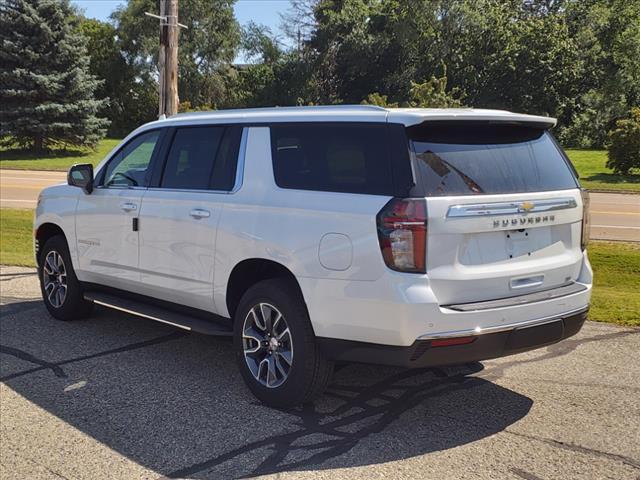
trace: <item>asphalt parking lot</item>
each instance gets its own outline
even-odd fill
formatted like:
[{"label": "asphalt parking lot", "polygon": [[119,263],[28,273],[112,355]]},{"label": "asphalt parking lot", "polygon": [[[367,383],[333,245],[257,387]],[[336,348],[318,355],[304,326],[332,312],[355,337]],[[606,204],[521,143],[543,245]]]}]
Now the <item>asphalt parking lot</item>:
[{"label": "asphalt parking lot", "polygon": [[184,333],[156,323],[99,308],[90,320],[68,323],[51,320],[40,301],[34,270],[7,266],[0,270],[0,477],[40,479],[231,478],[265,475],[280,478],[354,478],[584,479],[640,479],[640,330],[589,322],[578,336],[544,349],[498,360],[452,368],[408,371],[392,368],[352,365],[338,369],[328,393],[313,405],[287,412],[263,407],[247,391],[233,362],[230,340]]}]

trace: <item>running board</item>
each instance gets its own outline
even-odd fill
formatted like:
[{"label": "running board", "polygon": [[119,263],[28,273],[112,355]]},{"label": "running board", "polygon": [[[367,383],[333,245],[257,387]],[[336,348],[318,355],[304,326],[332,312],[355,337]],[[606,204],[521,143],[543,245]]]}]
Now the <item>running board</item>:
[{"label": "running board", "polygon": [[169,325],[186,330],[208,335],[225,336],[231,336],[233,333],[231,325],[226,325],[213,319],[209,320],[181,313],[144,302],[123,297],[103,292],[91,291],[84,294],[84,298],[102,306]]}]

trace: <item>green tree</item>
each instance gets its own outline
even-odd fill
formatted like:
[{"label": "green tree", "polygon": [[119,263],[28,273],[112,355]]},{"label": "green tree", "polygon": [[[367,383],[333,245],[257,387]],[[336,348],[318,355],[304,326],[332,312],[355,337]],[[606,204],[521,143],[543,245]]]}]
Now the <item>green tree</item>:
[{"label": "green tree", "polygon": [[113,25],[93,19],[81,18],[79,29],[86,39],[87,49],[90,54],[90,72],[103,82],[96,90],[96,95],[100,98],[109,98],[109,103],[100,111],[112,121],[108,132],[110,136],[122,137],[141,124],[152,120],[157,117],[158,102],[157,93],[153,86],[153,80],[149,75],[134,64],[130,64],[120,50],[117,40],[118,32]]},{"label": "green tree", "polygon": [[634,168],[640,168],[640,107],[635,107],[630,110],[629,118],[616,121],[616,127],[609,134],[609,146],[607,167],[613,169],[615,173],[628,174]]},{"label": "green tree", "polygon": [[568,2],[564,12],[571,36],[575,42],[582,66],[581,72],[577,82],[575,100],[568,104],[561,118],[559,137],[564,145],[576,146],[586,148],[603,148],[607,142],[607,132],[613,128],[617,119],[623,118],[631,106],[640,104],[640,3],[623,0],[585,0]]},{"label": "green tree", "polygon": [[[227,106],[234,97],[233,92],[228,91],[230,70],[229,65],[234,59],[240,40],[240,30],[233,13],[233,0],[190,0],[179,4],[179,22],[187,26],[187,29],[180,29],[178,57],[179,62],[178,87],[181,102],[188,101],[193,108],[198,108],[202,105]],[[111,18],[115,21],[118,37],[118,46],[130,65],[136,66],[140,73],[140,79],[148,89],[156,89],[157,65],[159,34],[158,23],[143,14],[147,12],[158,12],[158,4],[157,0],[130,0],[127,4],[114,12]]]},{"label": "green tree", "polygon": [[412,82],[412,87],[410,91],[411,99],[409,103],[410,107],[433,108],[454,108],[462,106],[462,95],[459,89],[455,88],[449,92],[447,90],[447,79],[446,74],[439,78],[433,76],[428,80],[422,83],[416,83]]},{"label": "green tree", "polygon": [[367,105],[371,105],[388,108],[395,108],[399,106],[397,102],[390,102],[387,95],[382,95],[377,92],[375,92],[368,95],[360,104]]},{"label": "green tree", "polygon": [[75,28],[75,15],[67,0],[4,0],[0,5],[0,36],[3,46],[0,50],[0,109],[2,120],[0,130],[0,136],[5,142],[40,150],[52,145],[74,145],[93,146],[104,136],[108,122],[96,114],[106,101],[94,99],[94,93],[100,84],[89,72],[89,59],[86,54],[85,41]]},{"label": "green tree", "polygon": [[229,91],[234,92],[236,105],[246,107],[304,105],[312,103],[315,98],[313,89],[311,87],[313,79],[312,71],[313,63],[307,60],[308,51],[295,49],[286,50],[275,35],[265,26],[250,23],[243,29],[242,46],[244,57],[252,62],[248,64],[235,66],[236,75],[228,78],[233,78],[234,84],[230,86]]}]

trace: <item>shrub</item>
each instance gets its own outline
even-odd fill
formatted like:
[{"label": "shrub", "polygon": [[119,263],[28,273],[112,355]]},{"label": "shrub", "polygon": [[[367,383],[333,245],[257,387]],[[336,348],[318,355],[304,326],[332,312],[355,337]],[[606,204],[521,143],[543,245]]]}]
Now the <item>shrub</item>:
[{"label": "shrub", "polygon": [[618,120],[614,129],[609,132],[609,142],[607,167],[613,169],[614,173],[625,174],[629,174],[632,168],[640,168],[640,107],[633,107],[630,112],[630,117],[626,119]]}]

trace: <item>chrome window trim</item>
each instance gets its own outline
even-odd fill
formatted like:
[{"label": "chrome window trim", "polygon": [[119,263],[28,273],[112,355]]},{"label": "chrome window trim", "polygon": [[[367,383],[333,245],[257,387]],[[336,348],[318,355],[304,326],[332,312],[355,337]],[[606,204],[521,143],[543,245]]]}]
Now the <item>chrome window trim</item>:
[{"label": "chrome window trim", "polygon": [[148,187],[140,186],[135,186],[113,185],[107,186],[101,185],[97,186],[94,186],[94,190],[106,190],[104,191],[113,190],[148,190]]},{"label": "chrome window trim", "polygon": [[[569,197],[564,198],[541,200],[502,202],[478,204],[467,204],[450,206],[447,213],[447,218],[475,217],[482,216],[491,216],[521,214],[545,212],[575,208],[577,207],[576,199]],[[525,203],[534,205],[528,209],[524,208]]]},{"label": "chrome window trim", "polygon": [[244,171],[245,159],[248,137],[249,127],[243,127],[240,144],[239,153],[237,164],[236,173],[236,177],[234,185],[232,189],[229,193],[236,193],[242,187],[243,183]]},{"label": "chrome window trim", "polygon": [[226,194],[224,195],[235,194],[240,189],[243,183],[244,167],[248,131],[248,127],[243,127],[240,143],[236,171],[235,182],[233,188],[230,190],[195,189],[176,188],[156,187],[145,188],[146,190],[153,191],[173,192],[182,193],[193,193],[216,194]]}]

